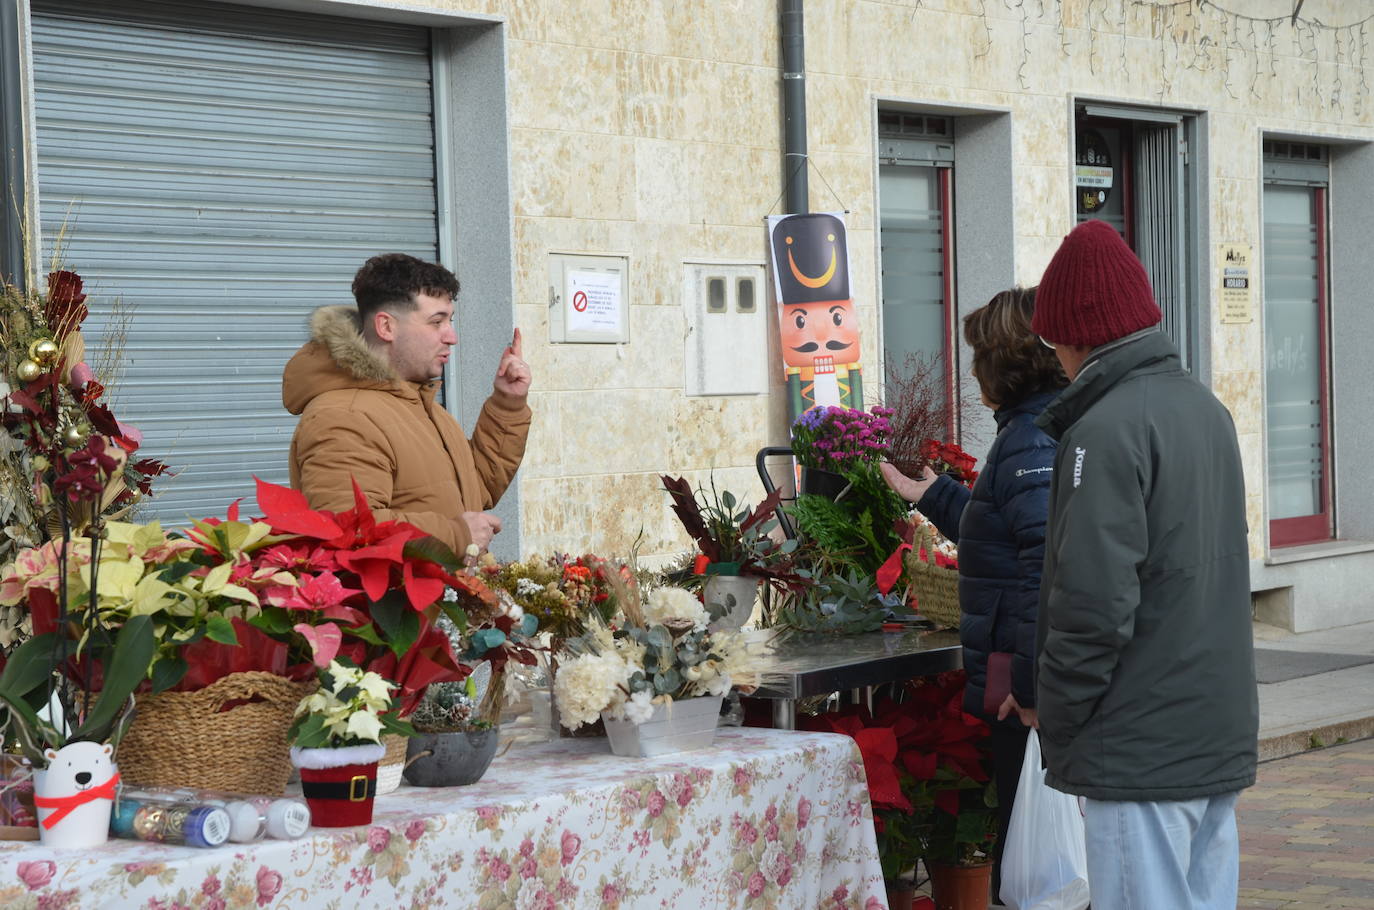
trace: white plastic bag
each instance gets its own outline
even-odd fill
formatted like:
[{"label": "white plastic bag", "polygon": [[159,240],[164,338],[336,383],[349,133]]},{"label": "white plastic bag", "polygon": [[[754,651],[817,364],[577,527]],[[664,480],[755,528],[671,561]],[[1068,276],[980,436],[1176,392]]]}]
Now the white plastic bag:
[{"label": "white plastic bag", "polygon": [[1032,730],[1029,736],[1001,864],[1001,903],[1013,910],[1083,910],[1089,903],[1084,823],[1077,798],[1046,786],[1037,732]]}]

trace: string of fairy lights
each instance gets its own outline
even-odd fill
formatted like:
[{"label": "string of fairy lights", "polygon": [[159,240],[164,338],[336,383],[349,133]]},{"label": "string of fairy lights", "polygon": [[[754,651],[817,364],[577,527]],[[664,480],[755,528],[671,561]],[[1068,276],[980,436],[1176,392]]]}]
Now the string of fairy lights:
[{"label": "string of fairy lights", "polygon": [[[1235,101],[1244,93],[1251,101],[1262,100],[1261,83],[1280,79],[1280,61],[1292,57],[1302,62],[1302,77],[1283,86],[1295,104],[1327,109],[1338,116],[1363,116],[1372,96],[1365,68],[1369,58],[1369,34],[1374,13],[1348,22],[1328,23],[1314,15],[1303,15],[1300,2],[1283,15],[1259,16],[1210,0],[1087,0],[1081,18],[1087,34],[1087,60],[1090,72],[1099,76],[1114,64],[1122,78],[1128,78],[1126,43],[1147,25],[1159,49],[1157,93],[1161,100],[1170,94],[1180,69],[1220,75],[1222,90]],[[1065,0],[1000,0],[1003,7],[1020,18],[1020,57],[1015,75],[1022,90],[1032,89],[1028,75],[1032,52],[1034,24],[1052,24],[1063,57],[1071,57],[1076,51],[1064,8]],[[993,48],[994,34],[988,15],[989,0],[978,0],[983,36],[974,58],[984,58]],[[912,18],[923,3],[916,0]]]}]

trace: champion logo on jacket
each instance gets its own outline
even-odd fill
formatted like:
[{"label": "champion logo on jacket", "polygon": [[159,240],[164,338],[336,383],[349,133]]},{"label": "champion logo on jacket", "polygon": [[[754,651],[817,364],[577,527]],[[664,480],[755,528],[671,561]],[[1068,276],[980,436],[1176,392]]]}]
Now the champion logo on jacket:
[{"label": "champion logo on jacket", "polygon": [[1086,451],[1083,447],[1075,447],[1075,459],[1073,473],[1073,487],[1078,488],[1081,484],[1083,464]]}]

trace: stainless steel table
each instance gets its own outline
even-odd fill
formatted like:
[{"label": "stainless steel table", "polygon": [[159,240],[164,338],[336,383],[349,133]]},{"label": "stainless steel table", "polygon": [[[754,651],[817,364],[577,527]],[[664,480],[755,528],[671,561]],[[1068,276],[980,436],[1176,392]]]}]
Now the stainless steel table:
[{"label": "stainless steel table", "polygon": [[782,641],[762,667],[769,684],[752,693],[753,697],[773,699],[773,725],[779,729],[795,729],[795,702],[799,698],[883,684],[958,669],[962,666],[962,652],[957,632],[908,631],[875,632],[856,635],[794,634]]}]

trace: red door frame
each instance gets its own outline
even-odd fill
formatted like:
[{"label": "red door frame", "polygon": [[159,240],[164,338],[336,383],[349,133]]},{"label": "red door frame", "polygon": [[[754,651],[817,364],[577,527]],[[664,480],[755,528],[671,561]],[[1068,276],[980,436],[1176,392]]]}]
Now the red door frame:
[{"label": "red door frame", "polygon": [[938,171],[941,226],[942,267],[942,291],[945,329],[943,343],[946,405],[951,425],[946,428],[948,440],[959,438],[960,413],[957,406],[958,368],[954,353],[957,349],[956,308],[954,304],[952,197],[952,168],[940,167]]},{"label": "red door frame", "polygon": [[1319,432],[1321,483],[1318,490],[1319,511],[1311,515],[1269,520],[1270,546],[1277,548],[1318,542],[1333,538],[1333,526],[1329,400],[1329,358],[1327,288],[1326,187],[1313,187],[1312,210],[1316,233],[1319,383]]}]

